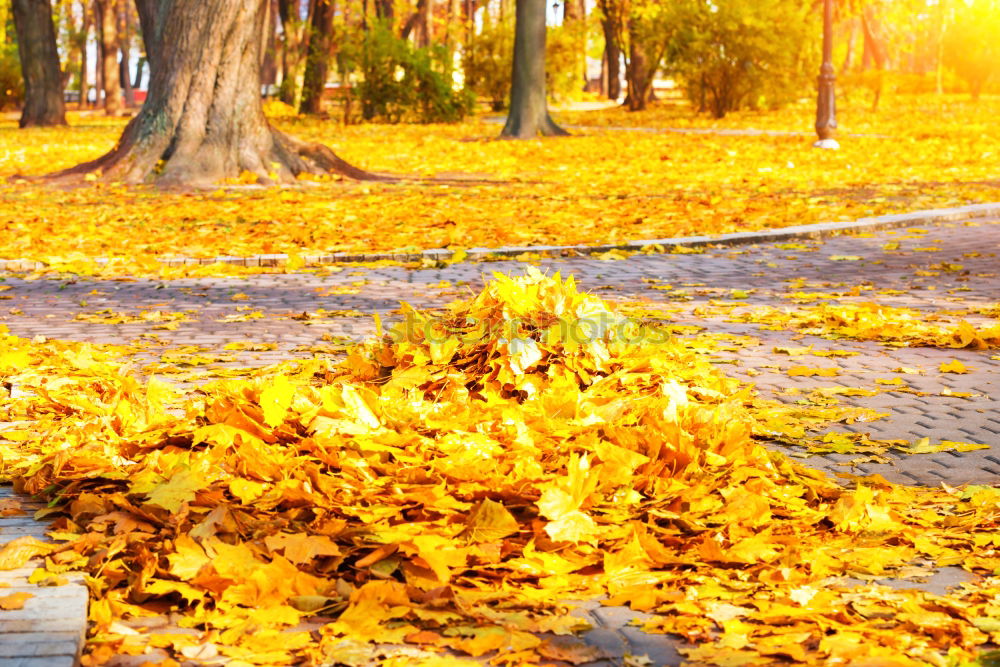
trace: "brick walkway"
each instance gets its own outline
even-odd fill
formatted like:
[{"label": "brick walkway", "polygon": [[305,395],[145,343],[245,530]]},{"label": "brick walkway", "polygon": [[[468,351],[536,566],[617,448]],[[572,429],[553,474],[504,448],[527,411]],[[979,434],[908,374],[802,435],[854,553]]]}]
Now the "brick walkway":
[{"label": "brick walkway", "polygon": [[[884,391],[872,397],[841,397],[842,402],[890,413],[887,419],[843,427],[868,433],[874,438],[985,443],[992,448],[973,452],[910,456],[846,467],[852,456],[830,455],[806,459],[806,463],[831,472],[879,473],[894,481],[915,484],[996,484],[1000,478],[1000,394],[993,386],[1000,381],[1000,355],[990,351],[888,347],[874,343],[831,340],[728,321],[717,302],[737,300],[743,307],[792,305],[789,296],[797,292],[822,293],[927,312],[985,307],[1000,302],[1000,284],[997,280],[1000,222],[979,220],[855,237],[710,250],[702,254],[638,255],[617,262],[583,258],[541,260],[542,268],[575,275],[583,287],[610,299],[643,303],[651,309],[674,309],[674,322],[756,339],[754,343],[717,353],[731,374],[756,384],[762,394],[793,402],[810,389],[835,386],[892,389],[875,381],[901,377],[910,391]],[[492,271],[518,272],[520,262],[462,263],[438,269],[409,269],[402,267],[348,268],[325,275],[309,273],[174,281],[24,281],[10,274],[3,283],[12,289],[0,292],[0,320],[14,335],[115,343],[133,340],[160,341],[159,349],[196,346],[205,354],[227,355],[229,365],[263,364],[335,350],[338,341],[360,339],[373,331],[371,312],[390,320],[401,299],[419,307],[437,306],[475,291]],[[579,610],[596,626],[587,638],[615,655],[648,654],[656,665],[677,664],[675,643],[667,637],[646,635],[627,625],[637,614],[588,602]],[[172,331],[156,320],[111,324],[100,320],[121,312],[136,314],[141,311],[190,312]],[[774,346],[857,351],[857,356],[821,358],[774,354]],[[789,377],[785,370],[798,365],[839,369],[836,377]],[[275,343],[275,350],[259,352],[224,352],[226,342],[246,341]],[[947,568],[923,586],[939,591],[961,580],[961,572]],[[939,364],[959,359],[971,372],[961,375],[940,373]],[[966,397],[941,396],[943,388]],[[699,307],[710,315],[695,315]],[[8,527],[0,526],[2,540]]]},{"label": "brick walkway", "polygon": [[[67,577],[69,584],[58,586],[39,586],[28,582],[28,578],[41,561],[33,560],[24,567],[14,570],[0,571],[0,596],[23,592],[32,594],[20,610],[0,611],[0,663],[5,667],[71,667],[76,663],[85,633],[88,593],[79,576]],[[30,514],[41,507],[16,496],[9,487],[0,487],[0,506],[14,510],[15,506],[20,506],[21,514],[11,510],[9,517],[0,515],[0,547],[19,537],[26,536],[45,539],[46,524],[33,519]]]}]

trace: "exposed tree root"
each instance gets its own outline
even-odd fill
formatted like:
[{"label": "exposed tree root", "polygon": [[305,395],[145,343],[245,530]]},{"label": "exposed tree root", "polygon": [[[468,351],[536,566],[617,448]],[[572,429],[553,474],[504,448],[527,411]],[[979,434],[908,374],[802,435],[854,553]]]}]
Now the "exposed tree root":
[{"label": "exposed tree root", "polygon": [[533,113],[518,113],[512,110],[500,135],[500,139],[532,139],[539,135],[550,137],[570,136],[569,132],[557,125],[547,112],[543,111],[540,117]]},{"label": "exposed tree root", "polygon": [[296,139],[265,124],[248,137],[242,137],[232,145],[223,146],[211,141],[185,146],[177,139],[141,132],[141,114],[127,126],[118,143],[112,150],[97,159],[45,176],[46,181],[69,182],[81,179],[88,174],[98,174],[102,180],[132,184],[149,183],[163,187],[203,187],[216,185],[228,178],[236,178],[246,171],[255,174],[259,183],[267,185],[292,182],[301,174],[337,174],[353,180],[393,181],[392,177],[372,173],[349,164],[323,144]]}]

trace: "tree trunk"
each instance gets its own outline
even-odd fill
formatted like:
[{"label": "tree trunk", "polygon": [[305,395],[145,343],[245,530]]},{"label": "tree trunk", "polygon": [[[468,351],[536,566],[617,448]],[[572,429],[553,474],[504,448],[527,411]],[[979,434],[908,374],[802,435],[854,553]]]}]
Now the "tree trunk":
[{"label": "tree trunk", "polygon": [[[105,179],[129,183],[152,182],[162,186],[207,186],[248,171],[258,176],[259,182],[293,181],[298,174],[335,172],[354,178],[376,178],[342,161],[326,146],[298,141],[270,127],[263,113],[260,93],[261,45],[267,0],[159,0],[163,26],[143,26],[143,35],[159,35],[153,47],[158,54],[151,62],[151,79],[146,103],[125,129],[115,148],[101,158],[53,175],[57,178],[68,178],[90,172],[100,172]],[[159,50],[159,41],[171,48]]]},{"label": "tree trunk", "polygon": [[140,89],[142,85],[143,75],[146,63],[146,59],[144,56],[140,56],[137,61],[133,82],[133,88]]},{"label": "tree trunk", "polygon": [[309,48],[304,77],[302,100],[300,108],[301,113],[316,114],[320,113],[328,74],[328,66],[333,43],[333,23],[336,10],[335,0],[314,0],[310,29]]},{"label": "tree trunk", "polygon": [[162,29],[167,3],[159,3],[155,0],[135,0],[136,7],[140,22],[140,29],[142,34],[146,60],[152,70],[156,66],[160,48],[160,33]]},{"label": "tree trunk", "polygon": [[302,71],[309,35],[307,28],[310,19],[303,21],[300,14],[301,4],[299,0],[279,0],[279,15],[282,27],[283,38],[282,49],[282,79],[279,89],[279,98],[284,103],[295,106],[298,95],[298,79]]},{"label": "tree trunk", "polygon": [[80,94],[79,109],[83,109],[88,106],[89,80],[89,69],[88,40],[91,22],[91,12],[88,0],[84,0],[80,3],[81,11],[81,31],[77,34],[78,46],[81,53],[80,76],[79,86]]},{"label": "tree trunk", "polygon": [[119,77],[122,84],[126,108],[134,108],[135,100],[131,75],[128,68],[130,51],[131,35],[131,6],[127,3],[121,3],[119,7],[120,11],[120,19],[119,24],[121,37],[120,42],[120,50],[121,58],[119,68]]},{"label": "tree trunk", "polygon": [[587,67],[586,63],[587,57],[586,48],[587,40],[586,5],[585,0],[563,0],[563,25],[572,28],[577,49],[577,65],[581,90],[585,90],[589,83],[587,76]]},{"label": "tree trunk", "polygon": [[400,39],[407,40],[422,19],[424,7],[425,7],[428,0],[418,0],[414,11],[404,24],[400,32]]},{"label": "tree trunk", "polygon": [[98,23],[100,27],[100,42],[99,57],[101,62],[102,78],[104,93],[104,108],[107,115],[118,115],[122,109],[122,93],[118,60],[118,23],[117,0],[96,0],[95,5],[98,15]]},{"label": "tree trunk", "polygon": [[23,127],[65,125],[65,109],[60,68],[50,0],[14,0],[12,6],[14,23],[18,41],[18,49],[25,88],[25,100],[19,124]]},{"label": "tree trunk", "polygon": [[839,72],[841,76],[846,75],[851,69],[856,38],[856,21],[852,19],[848,22],[848,35],[846,49],[846,53]]},{"label": "tree trunk", "polygon": [[615,101],[621,96],[620,67],[621,52],[615,34],[615,27],[612,19],[605,16],[601,20],[605,41],[605,52],[607,88],[605,92],[608,98]]},{"label": "tree trunk", "polygon": [[277,82],[278,69],[276,56],[278,41],[277,37],[278,17],[278,9],[277,0],[269,0],[266,4],[265,29],[262,38],[262,64],[261,83],[265,90],[270,91]]},{"label": "tree trunk", "polygon": [[653,65],[644,45],[637,37],[634,30],[630,27],[629,59],[626,64],[626,77],[627,89],[625,105],[629,111],[638,111],[646,109],[652,85],[653,75],[651,71]]},{"label": "tree trunk", "polygon": [[394,21],[394,4],[393,0],[375,0],[375,10],[377,18],[385,21],[390,28]]},{"label": "tree trunk", "polygon": [[546,0],[517,0],[510,112],[500,137],[522,139],[533,138],[539,134],[547,136],[561,136],[569,134],[551,119],[547,109],[545,72],[546,10]]},{"label": "tree trunk", "polygon": [[883,43],[878,34],[874,18],[870,11],[867,7],[862,14],[862,25],[864,40],[864,56],[863,60],[866,64],[871,59],[874,63],[876,68],[879,72],[873,98],[872,112],[877,111],[882,91],[882,80],[881,71],[885,69],[887,58]]},{"label": "tree trunk", "polygon": [[423,5],[418,5],[418,10],[419,18],[417,27],[416,40],[417,46],[425,48],[429,47],[433,41],[432,28],[433,6],[433,0],[424,0]]}]

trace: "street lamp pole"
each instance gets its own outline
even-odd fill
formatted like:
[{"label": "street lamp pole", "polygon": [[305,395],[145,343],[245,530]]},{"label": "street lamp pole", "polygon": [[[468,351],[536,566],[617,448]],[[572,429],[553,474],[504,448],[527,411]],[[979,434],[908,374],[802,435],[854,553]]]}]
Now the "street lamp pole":
[{"label": "street lamp pole", "polygon": [[824,0],[823,15],[823,59],[818,80],[818,87],[817,110],[815,128],[819,139],[814,145],[818,147],[835,149],[840,147],[835,137],[837,126],[835,96],[835,72],[832,60],[833,42],[833,0]]}]

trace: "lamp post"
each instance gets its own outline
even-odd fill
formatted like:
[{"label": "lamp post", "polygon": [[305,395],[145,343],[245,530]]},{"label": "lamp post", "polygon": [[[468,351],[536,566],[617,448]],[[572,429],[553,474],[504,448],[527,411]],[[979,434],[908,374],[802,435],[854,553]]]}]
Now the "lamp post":
[{"label": "lamp post", "polygon": [[833,0],[824,0],[823,15],[823,59],[818,80],[818,87],[817,110],[815,127],[819,140],[813,145],[822,148],[835,149],[840,147],[835,137],[837,126],[835,96],[835,71],[832,61],[833,39]]}]

